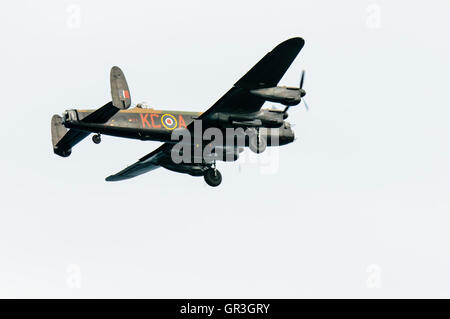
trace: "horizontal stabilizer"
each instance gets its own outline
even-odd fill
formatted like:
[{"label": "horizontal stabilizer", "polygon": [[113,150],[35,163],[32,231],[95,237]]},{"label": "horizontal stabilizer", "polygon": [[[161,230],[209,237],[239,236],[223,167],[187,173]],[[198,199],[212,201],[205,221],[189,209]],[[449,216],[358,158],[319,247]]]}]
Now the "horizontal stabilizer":
[{"label": "horizontal stabilizer", "polygon": [[[115,66],[111,68],[110,75],[110,81],[112,101],[107,103],[102,107],[91,113],[79,121],[86,123],[101,124],[105,123],[118,112],[121,110],[128,109],[131,104],[131,98],[127,82],[122,70],[119,67]],[[71,154],[71,148],[90,134],[90,132],[74,129],[67,130],[64,124],[63,118],[57,115],[54,115],[51,122],[52,130],[52,141],[55,154],[65,157]]]},{"label": "horizontal stabilizer", "polygon": [[[75,129],[71,129],[56,142],[53,142],[54,148],[55,153],[64,157],[70,155],[71,149],[74,146],[90,134],[91,133]],[[116,114],[119,110],[118,108],[112,105],[112,102],[108,102],[107,104],[93,112],[83,119],[82,118],[81,122],[92,123],[96,123],[98,124],[107,122],[110,118]],[[59,134],[53,133],[53,119],[55,116],[52,119],[52,139]],[[62,123],[62,118],[58,116],[61,122],[60,126],[65,130],[65,128]],[[62,132],[61,127],[58,132]]]}]

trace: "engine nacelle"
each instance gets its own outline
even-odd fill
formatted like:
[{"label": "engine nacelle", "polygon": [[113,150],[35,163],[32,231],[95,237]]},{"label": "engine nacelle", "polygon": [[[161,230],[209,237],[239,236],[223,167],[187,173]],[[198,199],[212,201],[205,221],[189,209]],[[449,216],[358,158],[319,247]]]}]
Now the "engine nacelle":
[{"label": "engine nacelle", "polygon": [[304,91],[302,89],[293,87],[280,87],[275,87],[265,88],[250,90],[250,93],[254,95],[264,99],[264,100],[282,104],[284,105],[291,106],[299,104],[303,95]]},{"label": "engine nacelle", "polygon": [[164,163],[160,165],[167,169],[175,172],[188,174],[192,176],[203,176],[205,170],[205,166],[193,163],[194,164],[180,164]]},{"label": "engine nacelle", "polygon": [[209,155],[206,152],[206,155],[204,159],[208,162],[211,162],[215,160],[226,161],[235,161],[239,158],[239,154],[245,150],[241,147],[221,146],[216,146]]}]

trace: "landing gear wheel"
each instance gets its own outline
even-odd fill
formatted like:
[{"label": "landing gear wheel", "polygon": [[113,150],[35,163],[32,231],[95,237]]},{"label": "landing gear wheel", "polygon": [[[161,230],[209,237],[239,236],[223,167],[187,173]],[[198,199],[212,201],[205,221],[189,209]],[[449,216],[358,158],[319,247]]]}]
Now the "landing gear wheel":
[{"label": "landing gear wheel", "polygon": [[55,153],[61,156],[62,157],[67,157],[71,155],[71,151],[73,150],[70,149],[66,149],[68,150],[55,150]]},{"label": "landing gear wheel", "polygon": [[92,136],[92,140],[95,144],[99,144],[101,141],[101,136],[100,134],[96,134]]},{"label": "landing gear wheel", "polygon": [[61,155],[64,157],[67,157],[71,155],[72,150],[70,149],[63,151]]},{"label": "landing gear wheel", "polygon": [[220,171],[214,168],[210,168],[204,172],[204,179],[205,181],[209,186],[216,187],[220,185],[222,181],[222,177]]},{"label": "landing gear wheel", "polygon": [[265,138],[266,137],[261,136],[259,129],[256,133],[256,134],[250,136],[249,139],[249,147],[253,152],[258,154],[264,152],[267,146],[267,142]]}]

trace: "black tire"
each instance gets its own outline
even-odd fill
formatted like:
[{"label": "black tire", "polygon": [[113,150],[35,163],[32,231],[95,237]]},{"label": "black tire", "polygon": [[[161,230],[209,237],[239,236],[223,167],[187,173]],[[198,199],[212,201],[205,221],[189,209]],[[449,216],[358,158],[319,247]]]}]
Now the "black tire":
[{"label": "black tire", "polygon": [[100,144],[101,140],[101,138],[100,134],[96,134],[92,136],[92,141],[96,144]]},{"label": "black tire", "polygon": [[218,171],[220,170],[209,168],[211,169],[206,170],[204,174],[204,179],[205,181],[209,186],[216,187],[220,185],[222,181],[222,177],[220,172]]},{"label": "black tire", "polygon": [[63,157],[67,157],[71,155],[71,151],[73,150],[69,149],[67,150],[65,150],[57,152],[57,154]]},{"label": "black tire", "polygon": [[255,153],[259,154],[265,151],[267,144],[266,138],[262,136],[258,133],[259,134],[251,135],[249,138],[249,148]]},{"label": "black tire", "polygon": [[72,150],[71,149],[67,149],[69,150],[63,151],[62,155],[63,157],[67,157],[71,155]]}]

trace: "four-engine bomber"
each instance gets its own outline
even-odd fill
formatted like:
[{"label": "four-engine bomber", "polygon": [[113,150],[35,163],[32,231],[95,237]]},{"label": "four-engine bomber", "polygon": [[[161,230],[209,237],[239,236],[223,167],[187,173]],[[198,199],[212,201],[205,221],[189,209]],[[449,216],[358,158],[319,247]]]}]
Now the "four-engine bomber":
[{"label": "four-engine bomber", "polygon": [[[300,38],[292,38],[280,44],[267,54],[251,69],[221,98],[205,112],[192,112],[161,110],[139,106],[131,108],[131,97],[129,88],[123,73],[119,67],[112,67],[110,75],[110,81],[112,101],[97,110],[71,109],[64,112],[62,116],[54,115],[51,122],[52,142],[55,154],[65,157],[70,155],[74,146],[93,132],[92,141],[99,145],[102,134],[133,139],[159,141],[164,143],[160,147],[143,157],[139,161],[117,173],[106,178],[107,181],[117,181],[131,178],[160,167],[194,176],[204,176],[205,181],[211,186],[218,186],[223,179],[216,167],[216,161],[236,161],[245,146],[257,153],[263,152],[267,146],[276,146],[291,143],[294,139],[294,134],[287,120],[289,107],[299,104],[306,93],[303,89],[304,71],[301,76],[299,88],[276,86],[304,45],[304,40]],[[285,105],[285,110],[269,109],[260,109],[267,100]],[[214,128],[222,135],[221,140],[211,138],[206,132]],[[181,142],[175,136],[190,136]]]}]

